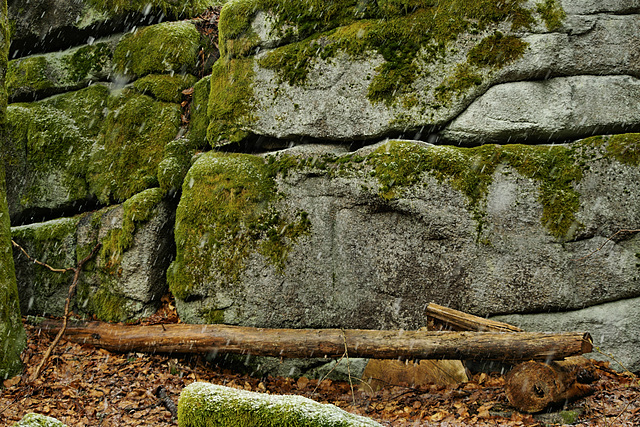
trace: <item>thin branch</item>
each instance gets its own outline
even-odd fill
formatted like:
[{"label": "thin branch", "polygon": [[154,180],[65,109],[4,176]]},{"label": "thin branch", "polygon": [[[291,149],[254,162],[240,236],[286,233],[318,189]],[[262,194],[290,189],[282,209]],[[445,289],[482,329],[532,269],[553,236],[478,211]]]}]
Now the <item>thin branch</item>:
[{"label": "thin branch", "polygon": [[[88,255],[82,260],[78,264],[75,268],[66,269],[68,270],[74,271],[74,275],[72,283],[69,288],[68,295],[65,304],[63,322],[62,327],[45,353],[41,361],[34,372],[29,379],[30,382],[34,382],[39,376],[43,367],[45,366],[53,350],[57,345],[64,333],[66,329],[70,315],[70,303],[75,293],[79,278],[80,273],[84,264],[90,260],[96,253],[101,246],[99,242]],[[44,265],[54,271],[56,270],[42,263],[38,262],[38,264]]]},{"label": "thin branch", "polygon": [[624,233],[635,233],[640,232],[640,229],[620,229],[615,233],[605,240],[605,242],[599,247],[595,250],[588,254],[580,258],[573,260],[576,261],[581,261],[585,259],[590,257],[596,253],[602,250],[606,244],[610,241],[613,241],[613,238],[619,234]]},{"label": "thin branch", "polygon": [[65,273],[70,271],[74,271],[74,268],[57,269],[52,267],[47,264],[40,261],[32,257],[28,254],[24,248],[23,248],[13,240],[11,240],[12,243],[14,247],[18,248],[29,260],[34,263],[45,267],[49,269],[50,271],[54,272]]}]

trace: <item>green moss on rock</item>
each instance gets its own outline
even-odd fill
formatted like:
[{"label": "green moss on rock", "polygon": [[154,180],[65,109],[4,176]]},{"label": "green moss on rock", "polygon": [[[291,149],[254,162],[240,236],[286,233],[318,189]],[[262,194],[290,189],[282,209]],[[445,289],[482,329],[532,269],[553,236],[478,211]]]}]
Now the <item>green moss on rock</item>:
[{"label": "green moss on rock", "polygon": [[134,82],[134,88],[141,93],[149,95],[160,101],[176,103],[181,103],[183,96],[182,91],[191,87],[197,82],[197,78],[191,74],[158,75],[148,75],[139,79]]},{"label": "green moss on rock", "polygon": [[210,121],[207,131],[207,138],[212,146],[217,146],[225,142],[238,142],[249,135],[244,129],[244,125],[254,122],[255,118],[252,113],[255,101],[252,87],[254,58],[229,59],[221,58],[213,67],[210,81],[211,93],[208,106],[208,114]]},{"label": "green moss on rock", "polygon": [[[305,40],[270,51],[260,62],[263,67],[277,70],[289,84],[304,84],[307,70],[319,58],[331,58],[339,51],[344,51],[356,58],[366,53],[376,52],[385,59],[370,83],[369,98],[372,102],[384,102],[391,105],[399,95],[407,93],[420,72],[419,64],[443,60],[447,52],[447,46],[464,33],[477,33],[504,22],[510,22],[513,30],[529,27],[534,21],[531,11],[525,8],[522,0],[495,1],[489,0],[470,2],[462,0],[451,0],[436,2],[431,0],[392,2],[378,2],[378,8],[370,3],[365,16],[369,19],[358,19],[364,16],[356,12],[362,7],[360,2],[347,0],[331,2],[334,9],[333,14],[311,1],[292,1],[277,5],[268,0],[257,0],[251,3],[260,10],[273,10],[276,16],[274,26],[276,33],[283,37],[292,28],[297,28],[297,38]],[[476,45],[474,56],[485,59],[476,63],[484,67],[499,68],[523,55],[522,46],[514,46],[516,37],[505,39],[493,36]],[[232,39],[234,34],[243,34],[237,28],[224,35],[225,39]],[[236,4],[228,4],[228,9],[234,8]],[[247,26],[243,33],[251,32]]]},{"label": "green moss on rock", "polygon": [[98,139],[99,149],[94,151],[91,159],[89,179],[92,191],[101,202],[122,201],[146,189],[158,186],[157,169],[163,157],[165,146],[175,138],[179,131],[181,110],[178,104],[159,102],[148,96],[129,91],[110,99],[109,111]]},{"label": "green moss on rock", "polygon": [[167,279],[171,290],[176,297],[182,299],[186,298],[192,290],[213,282],[222,287],[228,287],[238,282],[244,270],[247,258],[253,253],[258,253],[278,269],[284,269],[290,247],[310,229],[310,222],[303,212],[293,217],[277,210],[273,204],[277,197],[274,180],[264,159],[256,156],[241,154],[225,154],[210,152],[200,157],[187,174],[176,216],[175,236],[177,248],[176,259],[169,270]]},{"label": "green moss on rock", "polygon": [[158,166],[158,170],[157,174],[160,187],[165,191],[174,193],[180,191],[185,177],[191,165],[191,158],[195,151],[191,148],[191,143],[187,140],[182,138],[171,142],[165,148],[165,154],[163,159]]},{"label": "green moss on rock", "polygon": [[10,61],[7,71],[6,84],[10,95],[14,96],[17,94],[31,92],[44,92],[54,87],[54,83],[51,75],[52,71],[47,60],[44,56],[33,56]]},{"label": "green moss on rock", "polygon": [[[22,325],[21,316],[12,251],[9,217],[6,195],[4,165],[0,161],[0,378],[9,378],[20,373],[22,368],[20,354],[26,343],[25,333]],[[0,16],[7,16],[0,11]]]},{"label": "green moss on rock", "polygon": [[542,2],[537,4],[536,10],[541,16],[546,26],[549,31],[554,31],[561,27],[566,15],[561,5],[555,0],[545,0]]},{"label": "green moss on rock", "polygon": [[300,396],[291,395],[287,396],[262,394],[212,384],[196,382],[184,388],[181,393],[178,405],[178,424],[182,427],[213,427],[217,426],[240,427],[248,426],[283,427],[381,427],[378,423],[368,418],[349,413],[329,404],[322,404]]},{"label": "green moss on rock", "polygon": [[196,147],[203,148],[208,146],[207,137],[207,129],[209,124],[209,120],[207,112],[211,89],[211,76],[207,76],[195,84],[191,106],[189,128],[189,138]]},{"label": "green moss on rock", "polygon": [[157,0],[88,0],[87,2],[98,10],[106,12],[112,15],[121,14],[128,12],[137,12],[148,13],[153,10],[160,11],[164,14],[174,17],[192,17],[204,12],[207,8],[224,4],[227,0],[189,0],[185,1]]},{"label": "green moss on rock", "polygon": [[130,76],[137,77],[155,73],[175,73],[196,72],[195,67],[198,62],[198,54],[200,47],[200,34],[192,23],[184,21],[177,22],[167,22],[142,28],[126,35],[117,46],[114,55],[114,60],[116,71]]},{"label": "green moss on rock", "polygon": [[110,45],[106,43],[98,43],[84,46],[76,50],[69,56],[64,58],[69,75],[69,79],[73,81],[78,81],[96,73],[99,74],[103,73],[106,68],[110,67],[112,56],[112,49]]},{"label": "green moss on rock", "polygon": [[12,425],[12,427],[67,427],[67,425],[54,418],[34,413],[29,413],[23,417],[20,421]]}]

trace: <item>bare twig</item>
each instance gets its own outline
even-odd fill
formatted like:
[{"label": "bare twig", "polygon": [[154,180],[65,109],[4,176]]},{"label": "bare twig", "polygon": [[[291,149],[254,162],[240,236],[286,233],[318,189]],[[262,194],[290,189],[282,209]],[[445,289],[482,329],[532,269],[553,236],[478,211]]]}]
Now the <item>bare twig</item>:
[{"label": "bare twig", "polygon": [[595,250],[588,254],[580,258],[573,260],[576,261],[581,261],[585,259],[590,257],[596,253],[602,250],[606,244],[610,241],[613,241],[613,238],[619,234],[624,233],[635,233],[640,232],[640,229],[621,229],[606,239],[604,243],[599,247]]},{"label": "bare twig", "polygon": [[[99,242],[88,255],[84,259],[80,261],[76,267],[63,270],[64,271],[74,271],[74,275],[72,283],[69,288],[68,296],[65,303],[63,322],[62,327],[45,353],[41,361],[29,379],[30,382],[34,382],[39,376],[42,369],[47,362],[53,350],[57,345],[66,329],[70,313],[70,303],[76,289],[80,273],[84,264],[90,260],[97,252],[101,245]],[[53,271],[57,271],[43,263],[37,262],[37,263],[45,266]]]},{"label": "bare twig", "polygon": [[40,261],[32,257],[27,253],[25,249],[15,242],[16,241],[11,240],[13,246],[20,250],[30,261],[36,264],[43,266],[47,268],[51,271],[54,272],[65,273],[70,271],[74,271],[74,268],[57,269],[52,267],[47,264]]}]

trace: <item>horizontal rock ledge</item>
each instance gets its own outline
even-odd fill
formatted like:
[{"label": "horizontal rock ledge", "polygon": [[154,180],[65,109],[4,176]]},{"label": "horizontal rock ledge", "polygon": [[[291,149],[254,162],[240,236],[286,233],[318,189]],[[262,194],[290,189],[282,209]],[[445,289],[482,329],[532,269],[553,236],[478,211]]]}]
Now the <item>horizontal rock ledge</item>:
[{"label": "horizontal rock ledge", "polygon": [[[112,324],[100,322],[74,323],[66,329],[64,338],[70,341],[87,344],[117,352],[200,353],[222,353],[249,354],[260,356],[305,358],[310,357],[340,358],[347,352],[349,357],[410,360],[429,359],[490,360],[509,361],[561,359],[590,352],[592,348],[590,334],[581,332],[549,333],[449,332],[389,330],[293,329],[274,329],[219,325],[174,324],[141,326]],[[62,325],[62,321],[46,320],[39,326],[45,332],[56,333]]]}]

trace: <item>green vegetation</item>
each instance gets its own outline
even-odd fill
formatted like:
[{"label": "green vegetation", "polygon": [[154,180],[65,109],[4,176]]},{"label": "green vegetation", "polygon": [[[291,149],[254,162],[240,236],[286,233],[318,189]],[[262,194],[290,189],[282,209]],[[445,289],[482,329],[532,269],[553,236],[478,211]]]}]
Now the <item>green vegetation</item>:
[{"label": "green vegetation", "polygon": [[83,46],[75,51],[72,55],[64,58],[68,71],[70,80],[75,81],[83,79],[92,74],[101,72],[111,64],[112,48],[106,43],[95,43],[97,44]]},{"label": "green vegetation", "polygon": [[[6,200],[6,194],[4,164],[0,160],[0,378],[9,378],[20,373],[22,368],[20,354],[26,343],[25,333],[22,325],[20,308],[14,266],[8,208]],[[6,9],[5,14],[0,16],[6,16]]]},{"label": "green vegetation", "polygon": [[6,81],[6,85],[9,95],[13,96],[23,92],[41,92],[55,87],[50,75],[51,71],[49,64],[45,56],[32,56],[15,60],[9,61],[7,70]]},{"label": "green vegetation", "polygon": [[115,70],[128,76],[139,77],[155,73],[177,73],[196,72],[195,67],[198,62],[198,54],[200,47],[200,34],[192,23],[181,21],[177,22],[167,22],[139,29],[124,36],[116,48],[114,55]]},{"label": "green vegetation", "polygon": [[191,165],[191,160],[194,150],[188,147],[184,139],[179,139],[166,144],[163,160],[159,163],[157,173],[159,185],[165,191],[178,192],[181,190],[184,179]]},{"label": "green vegetation", "polygon": [[178,424],[183,427],[198,427],[221,426],[237,427],[250,426],[281,427],[381,427],[378,423],[370,419],[349,413],[329,404],[322,404],[300,396],[282,396],[251,392],[212,384],[196,382],[186,387],[181,394],[178,406]]},{"label": "green vegetation", "polygon": [[213,67],[210,82],[211,94],[208,107],[209,125],[207,131],[207,137],[212,146],[220,145],[222,141],[237,142],[245,138],[248,134],[242,126],[255,120],[251,112],[254,107],[255,100],[251,83],[254,74],[253,67],[254,62],[253,58],[231,59],[220,58]]},{"label": "green vegetation", "polygon": [[227,0],[190,0],[177,2],[169,0],[88,0],[88,3],[99,10],[107,12],[111,14],[121,14],[124,12],[143,12],[148,13],[152,11],[161,11],[163,14],[175,17],[192,17],[204,12],[209,6],[218,6],[224,4]]},{"label": "green vegetation", "polygon": [[180,74],[170,75],[162,74],[160,75],[155,74],[148,75],[139,79],[134,82],[134,88],[141,93],[149,95],[159,101],[177,103],[181,103],[183,96],[181,92],[193,86],[198,81],[195,76],[188,74]]},{"label": "green vegetation", "polygon": [[195,146],[202,148],[207,146],[207,129],[209,124],[209,120],[207,112],[211,90],[211,76],[206,76],[194,85],[193,100],[192,98],[189,128],[189,138]]},{"label": "green vegetation", "polygon": [[305,212],[288,213],[277,210],[274,204],[278,196],[275,187],[274,177],[265,160],[259,157],[245,154],[226,154],[210,152],[200,157],[187,174],[176,216],[175,236],[177,247],[177,255],[167,274],[170,288],[176,298],[186,298],[192,289],[217,281],[222,288],[238,283],[245,268],[245,262],[251,253],[259,253],[278,270],[284,269],[288,254],[293,244],[302,236],[309,232],[311,225]]},{"label": "green vegetation", "polygon": [[101,149],[94,151],[89,168],[89,180],[92,191],[103,204],[113,201],[120,202],[145,189],[158,186],[157,169],[163,158],[165,146],[175,138],[179,131],[181,110],[178,104],[157,102],[148,96],[125,90],[122,94],[111,98],[108,106],[109,111],[97,141]]},{"label": "green vegetation", "polygon": [[628,134],[621,134],[612,136],[606,138],[606,146],[608,154],[621,163],[636,167],[640,165],[640,133],[630,133]]},{"label": "green vegetation", "polygon": [[537,5],[536,10],[541,16],[548,30],[552,31],[556,30],[562,26],[562,23],[566,17],[566,15],[560,4],[555,0],[545,0]]}]

